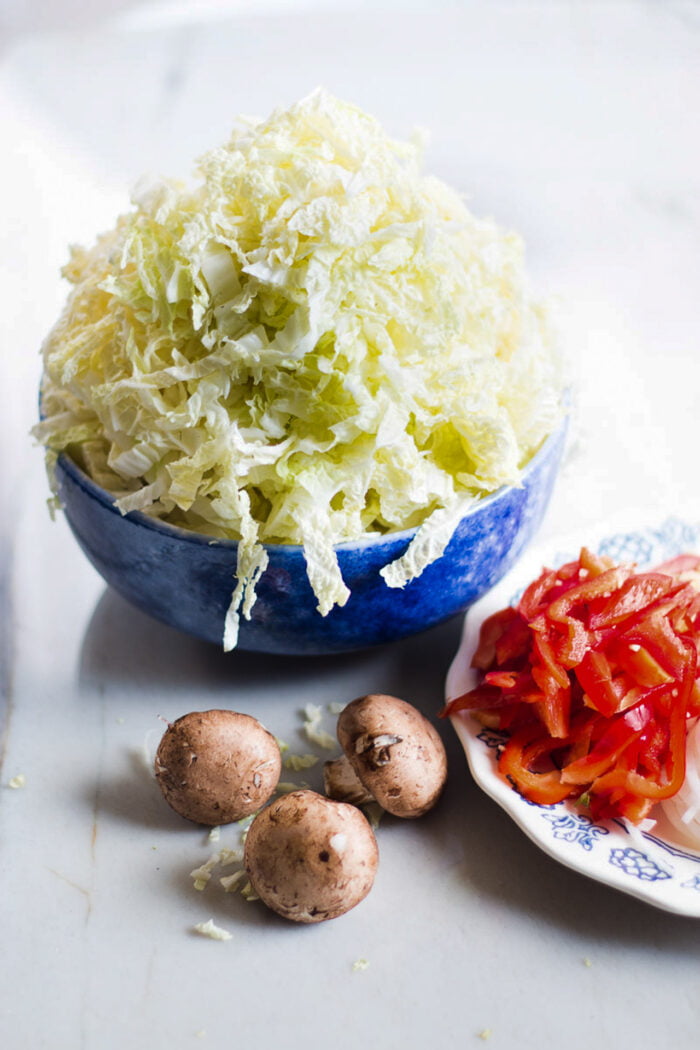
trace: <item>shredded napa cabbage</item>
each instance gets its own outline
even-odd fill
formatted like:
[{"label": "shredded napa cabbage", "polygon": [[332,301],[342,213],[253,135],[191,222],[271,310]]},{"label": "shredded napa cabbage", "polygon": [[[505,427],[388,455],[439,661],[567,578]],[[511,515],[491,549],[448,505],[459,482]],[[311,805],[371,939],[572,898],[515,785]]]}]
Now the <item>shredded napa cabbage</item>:
[{"label": "shredded napa cabbage", "polygon": [[382,572],[389,587],[401,587],[441,555],[459,518],[476,499],[518,479],[523,466],[556,425],[561,414],[561,376],[543,308],[529,295],[521,239],[471,215],[460,196],[441,181],[422,174],[420,146],[390,140],[375,118],[321,90],[264,121],[242,120],[227,143],[203,156],[194,188],[168,180],[144,182],[133,192],[133,208],[90,249],[74,248],[64,272],[75,288],[44,346],[43,420],[36,429],[50,464],[66,449],[96,482],[115,495],[121,511],[140,510],[187,529],[239,541],[237,579],[225,628],[225,649],[236,645],[239,617],[251,614],[257,581],[267,564],[264,543],[302,544],[320,614],[349,599],[333,546],[342,541],[419,527],[405,556]]}]

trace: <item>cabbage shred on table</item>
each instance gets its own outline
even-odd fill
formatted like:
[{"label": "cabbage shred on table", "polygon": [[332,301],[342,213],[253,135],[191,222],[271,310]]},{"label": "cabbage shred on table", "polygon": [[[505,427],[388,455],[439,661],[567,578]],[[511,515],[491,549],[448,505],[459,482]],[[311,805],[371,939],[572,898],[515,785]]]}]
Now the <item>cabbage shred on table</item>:
[{"label": "cabbage shred on table", "polygon": [[420,146],[391,140],[371,116],[318,90],[301,102],[262,121],[244,120],[225,146],[211,151],[200,162],[201,181],[194,189],[165,179],[136,188],[132,209],[90,249],[74,248],[64,272],[74,286],[64,311],[44,344],[43,421],[37,429],[52,465],[58,452],[66,449],[98,484],[115,494],[121,511],[139,510],[200,533],[239,540],[237,582],[226,625],[225,648],[235,646],[239,613],[250,616],[257,580],[267,564],[264,543],[301,544],[322,615],[350,596],[338,568],[334,544],[386,532],[420,527],[405,556],[382,570],[388,586],[401,587],[441,555],[460,517],[477,499],[519,479],[522,468],[560,419],[562,378],[542,308],[529,297],[521,239],[471,215],[458,194],[436,178],[422,175]]}]

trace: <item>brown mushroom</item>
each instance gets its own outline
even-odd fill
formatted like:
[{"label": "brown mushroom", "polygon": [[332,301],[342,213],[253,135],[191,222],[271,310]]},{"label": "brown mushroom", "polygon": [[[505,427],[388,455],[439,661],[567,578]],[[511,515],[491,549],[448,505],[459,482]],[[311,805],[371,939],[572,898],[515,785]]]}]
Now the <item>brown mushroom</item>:
[{"label": "brown mushroom", "polygon": [[254,717],[229,710],[210,710],[188,713],[169,725],[159,745],[155,760],[155,774],[165,799],[175,811],[189,820],[208,825],[226,824],[243,818],[258,810],[269,798],[277,786],[281,770],[280,749],[273,735]]},{"label": "brown mushroom", "polygon": [[398,817],[411,818],[421,816],[435,805],[444,787],[447,773],[447,760],[442,740],[433,725],[413,706],[398,698],[382,694],[371,694],[352,701],[338,717],[337,735],[345,756],[324,765],[325,791],[330,797],[360,805],[374,798],[388,812]]},{"label": "brown mushroom", "polygon": [[302,923],[315,923],[340,916],[362,901],[373,885],[378,861],[378,849],[372,829],[363,814],[355,806],[331,800],[310,790],[299,790],[280,797],[259,813],[249,828],[245,843],[244,865],[255,893],[267,906],[285,918]]}]

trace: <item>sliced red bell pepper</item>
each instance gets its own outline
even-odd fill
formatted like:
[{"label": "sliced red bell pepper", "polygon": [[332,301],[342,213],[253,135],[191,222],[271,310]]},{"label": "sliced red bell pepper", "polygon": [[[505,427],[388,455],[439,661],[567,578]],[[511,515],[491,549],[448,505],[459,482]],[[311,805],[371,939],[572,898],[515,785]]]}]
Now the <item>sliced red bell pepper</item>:
[{"label": "sliced red bell pepper", "polygon": [[561,778],[563,783],[584,785],[589,785],[614,765],[626,749],[640,737],[653,715],[650,705],[641,704],[618,716],[609,723],[603,735],[596,742],[588,754],[569,763],[561,769]]},{"label": "sliced red bell pepper", "polygon": [[651,603],[668,594],[674,587],[674,581],[671,577],[658,573],[644,573],[630,577],[615,591],[607,599],[601,609],[590,616],[588,623],[589,629],[594,630],[617,625],[636,613],[648,609]]},{"label": "sliced red bell pepper", "polygon": [[700,571],[700,556],[686,553],[674,557],[664,562],[657,566],[656,571],[676,577],[684,573],[689,572]]},{"label": "sliced red bell pepper", "polygon": [[532,631],[532,649],[531,662],[538,661],[543,664],[556,683],[563,689],[568,689],[570,684],[566,669],[558,661],[549,631],[549,627],[545,616],[540,616],[529,625]]},{"label": "sliced red bell pepper", "polygon": [[682,677],[687,660],[687,648],[682,639],[672,628],[666,616],[654,611],[647,619],[637,624],[623,635],[629,644],[640,644],[646,649],[663,670],[673,678],[678,679]]},{"label": "sliced red bell pepper", "polygon": [[529,623],[541,613],[543,602],[551,588],[556,584],[558,579],[557,572],[549,569],[543,569],[541,573],[524,591],[517,606],[518,611],[525,621]]},{"label": "sliced red bell pepper", "polygon": [[530,634],[527,622],[518,614],[508,623],[500,637],[496,640],[495,647],[496,660],[499,666],[513,666],[526,660],[530,645]]},{"label": "sliced red bell pepper", "polygon": [[700,556],[685,555],[666,563],[653,572],[635,573],[632,566],[617,566],[583,548],[577,561],[567,563],[557,570],[545,569],[524,593],[516,609],[503,610],[485,622],[474,663],[485,675],[479,687],[447,704],[444,713],[481,709],[491,724],[512,733],[499,759],[499,768],[531,802],[551,803],[570,797],[587,797],[593,818],[624,816],[636,822],[647,815],[655,801],[675,795],[685,776],[685,742],[689,720],[700,716],[700,687],[697,651],[700,640],[700,591],[679,575],[700,572]]},{"label": "sliced red bell pepper", "polygon": [[548,732],[554,738],[565,738],[569,731],[569,718],[571,702],[571,691],[568,680],[563,688],[554,679],[546,667],[533,665],[532,674],[535,684],[541,689],[541,698],[535,702],[542,721]]},{"label": "sliced red bell pepper", "polygon": [[600,713],[606,716],[611,716],[617,711],[620,700],[620,696],[613,686],[612,673],[608,659],[604,652],[588,649],[575,669],[575,675],[594,708]]},{"label": "sliced red bell pepper", "polygon": [[620,587],[632,573],[632,569],[625,566],[616,566],[603,571],[598,575],[584,581],[570,589],[550,604],[547,610],[547,615],[551,620],[565,624],[571,619],[571,614],[575,607],[591,601],[596,598],[607,596]]},{"label": "sliced red bell pepper", "polygon": [[596,554],[586,547],[582,547],[578,560],[580,567],[580,572],[586,574],[589,578],[596,577],[602,574],[613,567],[613,563],[610,558]]},{"label": "sliced red bell pepper", "polygon": [[530,800],[542,804],[550,804],[561,801],[571,796],[573,790],[571,786],[562,783],[557,769],[546,772],[537,772],[533,769],[542,759],[551,756],[552,751],[562,746],[563,741],[559,740],[555,741],[543,734],[541,727],[528,727],[513,734],[505,745],[499,760],[499,769],[504,776],[510,778],[516,788]]},{"label": "sliced red bell pepper", "polygon": [[650,688],[670,681],[671,677],[639,642],[631,642],[624,638],[614,642],[610,648],[609,655],[617,667],[621,669],[639,686]]},{"label": "sliced red bell pepper", "polygon": [[491,671],[484,674],[484,684],[491,686],[495,686],[506,692],[512,690],[516,687],[518,679],[518,674],[514,671]]},{"label": "sliced red bell pepper", "polygon": [[633,771],[615,770],[602,777],[598,790],[607,789],[611,786],[624,786],[629,793],[648,799],[659,800],[669,798],[676,794],[682,785],[685,777],[686,705],[691,693],[697,670],[697,651],[693,648],[687,650],[687,660],[680,686],[660,686],[668,700],[668,754],[663,773],[663,777],[645,776]]},{"label": "sliced red bell pepper", "polygon": [[491,667],[496,657],[496,644],[514,620],[518,619],[518,613],[513,609],[508,607],[493,614],[484,621],[481,627],[478,646],[472,658],[471,666],[478,669],[485,670]]}]

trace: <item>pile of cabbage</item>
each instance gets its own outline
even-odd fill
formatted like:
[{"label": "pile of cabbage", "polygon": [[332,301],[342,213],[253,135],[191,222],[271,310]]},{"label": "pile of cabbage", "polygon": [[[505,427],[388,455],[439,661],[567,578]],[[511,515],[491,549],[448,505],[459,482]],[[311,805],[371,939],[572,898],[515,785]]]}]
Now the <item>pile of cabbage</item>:
[{"label": "pile of cabbage", "polygon": [[133,208],[89,249],[74,248],[64,273],[74,286],[62,315],[44,343],[43,420],[36,432],[48,450],[49,469],[60,451],[67,451],[98,484],[113,494],[122,513],[137,510],[200,533],[239,541],[236,580],[225,628],[225,649],[235,646],[240,613],[250,617],[257,580],[267,565],[266,543],[303,544],[310,582],[323,615],[349,600],[333,547],[340,542],[418,528],[405,556],[381,570],[388,587],[402,587],[442,554],[459,519],[474,502],[505,484],[517,483],[523,467],[560,419],[562,380],[544,309],[529,296],[521,239],[471,215],[457,192],[421,171],[421,145],[389,139],[376,119],[320,90],[264,121],[240,120],[228,143],[202,157],[196,186],[152,180],[133,191]]}]

